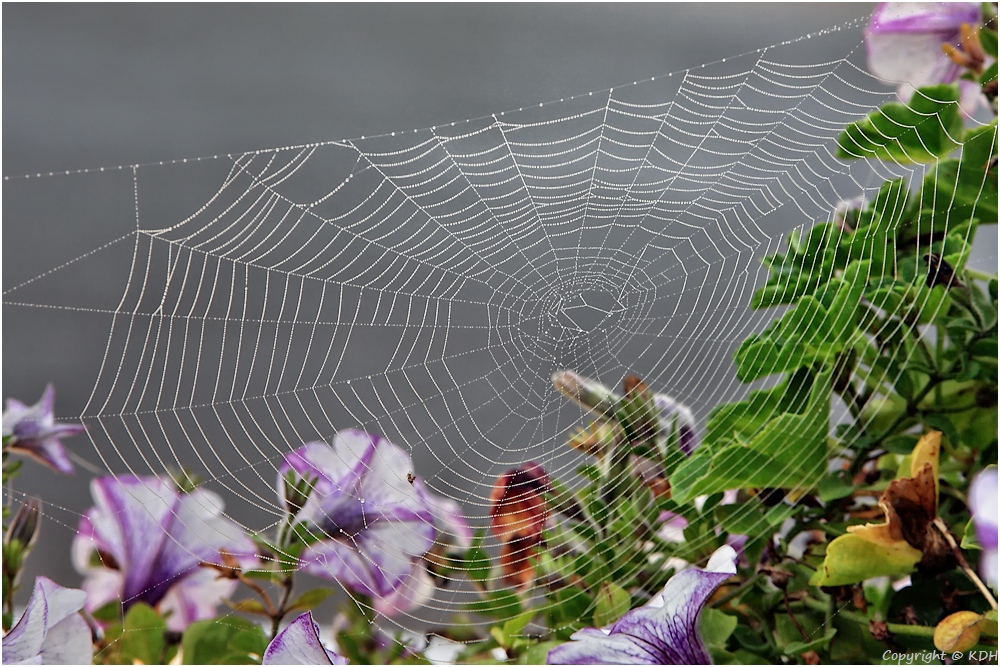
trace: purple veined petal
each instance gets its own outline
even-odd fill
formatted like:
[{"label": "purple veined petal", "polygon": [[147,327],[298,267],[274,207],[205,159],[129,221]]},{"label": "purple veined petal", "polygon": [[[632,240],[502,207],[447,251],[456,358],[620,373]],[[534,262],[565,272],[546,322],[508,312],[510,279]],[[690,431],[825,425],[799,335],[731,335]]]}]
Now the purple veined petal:
[{"label": "purple veined petal", "polygon": [[698,620],[702,609],[717,588],[736,572],[736,552],[729,546],[723,546],[714,553],[705,569],[689,568],[673,575],[661,593],[644,606],[628,612],[607,630],[587,629],[574,634],[569,642],[551,650],[548,655],[548,664],[709,664],[709,657],[697,631]]},{"label": "purple veined petal", "polygon": [[97,505],[90,517],[95,533],[100,534],[110,555],[116,560],[118,567],[124,574],[124,587],[121,593],[122,600],[127,604],[140,599],[155,605],[166,592],[165,582],[151,580],[157,568],[157,561],[168,537],[167,528],[172,518],[177,502],[176,492],[163,480],[153,477],[140,478],[106,476],[92,481],[91,489]]},{"label": "purple veined petal", "polygon": [[461,507],[456,501],[436,495],[427,488],[422,479],[416,478],[413,482],[414,488],[431,513],[436,534],[435,539],[437,543],[463,550],[468,549],[472,542],[474,533],[465,517]]},{"label": "purple veined petal", "polygon": [[50,384],[46,388],[39,402],[32,406],[28,406],[14,399],[7,399],[7,409],[2,416],[2,430],[4,437],[11,438],[6,446],[7,450],[30,457],[56,471],[65,474],[72,474],[74,469],[60,440],[86,431],[81,424],[57,424],[53,413],[54,401],[54,387]]},{"label": "purple veined petal", "polygon": [[981,21],[981,4],[973,2],[889,2],[880,4],[873,13],[866,33],[895,32],[906,32],[915,33],[957,30],[964,22],[974,26]]},{"label": "purple veined petal", "polygon": [[412,566],[409,574],[392,593],[384,597],[373,598],[373,606],[376,612],[388,616],[393,616],[411,611],[426,604],[433,599],[437,589],[436,584],[421,562],[417,562]]},{"label": "purple veined petal", "polygon": [[7,635],[3,637],[3,663],[8,664],[58,664],[90,662],[92,655],[92,641],[88,623],[78,614],[86,602],[86,595],[83,591],[65,588],[44,577],[37,577],[24,614]]},{"label": "purple veined petal", "polygon": [[348,665],[347,659],[325,648],[321,641],[318,626],[313,619],[311,612],[306,612],[295,619],[271,641],[264,653],[262,665]]},{"label": "purple veined petal", "polygon": [[91,489],[96,503],[81,519],[72,550],[73,565],[85,578],[82,587],[88,593],[87,607],[90,611],[110,601],[120,600],[125,609],[138,600],[174,613],[168,622],[172,629],[181,629],[191,621],[213,616],[219,601],[233,591],[234,583],[230,581],[214,581],[215,573],[198,566],[202,562],[220,562],[219,551],[223,549],[248,565],[255,561],[255,547],[248,537],[222,513],[223,505],[218,495],[203,489],[181,494],[169,481],[154,477],[107,476],[92,481]]},{"label": "purple veined petal", "polygon": [[218,495],[205,489],[196,489],[189,493],[180,495],[167,525],[167,536],[151,577],[157,580],[169,580],[196,567],[202,562],[220,562],[219,552],[224,549],[233,555],[246,556],[255,552],[253,543],[240,528],[223,515],[224,503]]},{"label": "purple veined petal", "polygon": [[238,582],[232,579],[218,578],[218,572],[211,569],[194,566],[188,575],[178,579],[176,583],[170,587],[157,606],[159,612],[165,615],[168,628],[175,631],[183,631],[190,623],[214,617],[218,607],[233,594],[238,586]]},{"label": "purple veined petal", "polygon": [[992,588],[997,589],[1000,576],[998,572],[998,483],[998,468],[990,467],[978,474],[970,485],[968,499],[978,542],[983,551],[980,567],[980,573]]},{"label": "purple veined petal", "polygon": [[884,79],[900,84],[899,95],[904,101],[909,100],[914,89],[919,87],[956,81],[962,69],[943,53],[941,44],[959,45],[961,24],[978,25],[981,21],[981,7],[979,3],[954,3],[881,3],[873,14],[865,32],[869,71]]},{"label": "purple veined petal", "polygon": [[357,544],[351,541],[329,540],[321,540],[304,549],[299,558],[301,568],[309,574],[322,578],[335,580],[349,590],[374,597],[382,597],[391,593],[393,589],[392,584],[402,580],[402,576],[389,583],[374,567],[369,554],[363,553]]},{"label": "purple veined petal", "polygon": [[413,464],[410,456],[406,451],[383,438],[374,436],[376,441],[375,453],[369,462],[358,489],[360,499],[364,501],[367,513],[373,512],[385,519],[420,520],[430,524],[433,520],[425,502],[409,479],[413,471]]},{"label": "purple veined petal", "polygon": [[63,445],[56,438],[47,438],[43,439],[35,439],[7,446],[9,450],[15,452],[23,454],[52,469],[63,474],[69,475],[74,473],[74,469]]}]

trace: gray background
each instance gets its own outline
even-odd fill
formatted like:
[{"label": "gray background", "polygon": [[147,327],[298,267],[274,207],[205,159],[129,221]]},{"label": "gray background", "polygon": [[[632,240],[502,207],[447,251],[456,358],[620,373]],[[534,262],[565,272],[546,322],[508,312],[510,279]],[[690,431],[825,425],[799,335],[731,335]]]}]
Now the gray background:
[{"label": "gray background", "polygon": [[[870,4],[788,4],[772,5],[575,5],[209,5],[167,6],[5,5],[3,9],[4,116],[3,171],[4,176],[157,162],[421,128],[603,89],[739,54],[869,14]],[[57,178],[4,183],[3,274],[4,290],[116,238],[132,213],[131,177],[96,172],[61,181]],[[64,419],[81,414],[91,392],[107,338],[107,321],[78,312],[41,312],[5,303],[3,330],[3,395],[34,401],[48,381],[57,385],[57,414]],[[67,561],[77,514],[89,504],[87,470],[65,479],[30,465],[15,487],[50,503],[42,544],[27,575],[42,572],[70,586],[79,580]],[[43,280],[30,300],[95,306],[120,297],[122,278],[109,264],[93,266],[84,284],[61,285],[65,293],[48,294]],[[817,46],[807,59],[816,62],[840,58],[860,41],[860,30]],[[99,469],[105,467],[90,446],[80,438],[69,444]]]}]

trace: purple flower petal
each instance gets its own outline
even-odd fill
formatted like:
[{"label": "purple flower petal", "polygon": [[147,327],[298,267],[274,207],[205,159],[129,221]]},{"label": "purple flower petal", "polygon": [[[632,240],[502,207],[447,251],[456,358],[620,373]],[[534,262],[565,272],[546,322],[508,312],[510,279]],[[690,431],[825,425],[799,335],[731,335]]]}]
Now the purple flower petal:
[{"label": "purple flower petal", "polygon": [[347,659],[325,648],[320,639],[318,626],[313,619],[311,612],[306,612],[295,619],[271,641],[264,653],[262,665],[344,665],[349,663]]},{"label": "purple flower petal", "polygon": [[224,550],[243,561],[251,560],[256,549],[240,529],[222,514],[223,504],[218,495],[203,489],[181,494],[169,481],[154,477],[108,476],[93,480],[90,488],[97,504],[82,517],[73,546],[73,559],[77,570],[86,575],[83,587],[88,592],[88,608],[93,609],[110,600],[120,599],[126,608],[138,600],[160,608],[161,612],[174,610],[169,622],[172,629],[182,629],[191,621],[213,616],[218,602],[234,590],[233,582],[214,582],[214,574],[198,566],[202,562],[221,562],[219,551]]},{"label": "purple flower petal", "polygon": [[2,640],[4,664],[72,664],[89,663],[93,653],[91,633],[87,623],[78,613],[85,604],[86,596],[83,591],[61,587],[45,577],[36,577],[32,594],[22,617]]},{"label": "purple flower petal", "polygon": [[998,482],[997,467],[990,467],[978,474],[970,485],[968,500],[979,544],[983,551],[980,572],[990,586],[995,589],[998,587],[998,541]]},{"label": "purple flower petal", "polygon": [[736,552],[730,546],[723,546],[714,553],[705,569],[691,568],[681,571],[672,577],[662,592],[646,605],[628,612],[607,630],[588,628],[571,635],[571,641],[551,650],[548,655],[548,664],[709,664],[709,656],[697,632],[697,625],[701,610],[718,586],[735,573]]},{"label": "purple flower petal", "polygon": [[901,100],[909,100],[915,88],[956,81],[962,69],[943,53],[942,44],[949,43],[957,46],[960,41],[960,28],[963,23],[975,26],[981,23],[981,7],[979,3],[958,2],[952,3],[890,3],[881,3],[873,14],[866,33],[869,70],[880,78],[901,84],[899,92]]},{"label": "purple flower petal", "polygon": [[469,548],[474,537],[474,533],[465,517],[460,505],[456,501],[438,496],[428,490],[422,479],[416,478],[413,482],[413,486],[420,498],[428,508],[432,516],[437,544],[463,551]]},{"label": "purple flower petal", "polygon": [[289,470],[318,480],[303,507],[295,516],[296,522],[321,539],[303,550],[299,560],[306,571],[318,576],[337,580],[348,589],[381,599],[392,595],[410,575],[416,559],[434,547],[435,531],[433,517],[424,498],[410,481],[413,469],[411,458],[405,451],[381,437],[354,430],[338,433],[332,448],[318,442],[307,445],[289,454],[279,476],[279,496],[284,500],[284,474]]},{"label": "purple flower petal", "polygon": [[30,407],[14,399],[7,399],[7,409],[2,416],[2,431],[4,438],[10,438],[5,448],[10,451],[30,457],[60,473],[72,474],[74,470],[60,439],[86,432],[81,424],[56,424],[53,413],[54,393],[53,385],[48,385],[38,403]]},{"label": "purple flower petal", "polygon": [[384,597],[373,598],[373,606],[376,612],[389,617],[408,612],[424,605],[434,598],[437,587],[423,563],[418,562],[412,566],[409,574],[392,593]]}]

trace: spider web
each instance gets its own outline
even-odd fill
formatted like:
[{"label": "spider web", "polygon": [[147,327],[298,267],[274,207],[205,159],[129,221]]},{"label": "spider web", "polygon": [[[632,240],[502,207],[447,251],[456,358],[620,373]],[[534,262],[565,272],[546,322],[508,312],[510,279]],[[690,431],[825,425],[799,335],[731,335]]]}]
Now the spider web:
[{"label": "spider web", "polygon": [[[867,73],[857,47],[833,62],[811,62],[812,43],[860,27],[854,22],[758,51],[604,91],[413,131],[187,160],[5,178],[5,196],[71,225],[79,192],[102,187],[101,207],[120,232],[56,267],[37,263],[4,288],[4,307],[21,319],[56,309],[84,327],[98,320],[107,333],[105,348],[75,351],[96,357],[93,391],[80,419],[87,425],[94,466],[117,474],[174,475],[182,468],[198,474],[225,498],[227,515],[254,532],[276,526],[284,513],[273,489],[283,455],[307,441],[330,440],[339,429],[355,427],[383,435],[410,452],[418,475],[436,495],[458,500],[473,526],[487,526],[490,490],[499,473],[530,459],[573,488],[582,457],[564,444],[581,417],[550,385],[553,372],[567,368],[614,385],[630,372],[690,407],[700,425],[718,404],[738,400],[756,386],[737,381],[731,359],[738,344],[775,318],[775,311],[750,311],[750,297],[766,278],[761,258],[780,249],[788,232],[832,219],[838,202],[876,192],[883,180],[902,177],[915,184],[934,166],[839,160],[834,155],[840,129],[892,97],[890,87]],[[425,629],[478,598],[460,575],[418,609],[376,620],[387,631]],[[92,272],[115,277],[122,290],[110,296],[87,289]],[[65,525],[75,526],[77,511],[64,507]]]}]

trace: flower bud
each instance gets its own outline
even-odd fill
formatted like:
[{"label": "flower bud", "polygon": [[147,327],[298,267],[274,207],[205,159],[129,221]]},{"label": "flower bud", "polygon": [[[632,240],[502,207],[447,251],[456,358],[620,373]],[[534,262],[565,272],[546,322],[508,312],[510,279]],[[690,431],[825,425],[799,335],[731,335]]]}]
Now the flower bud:
[{"label": "flower bud", "polygon": [[37,537],[40,514],[40,501],[35,498],[28,498],[21,506],[9,525],[5,540],[8,545],[17,540],[24,550],[30,549]]}]

